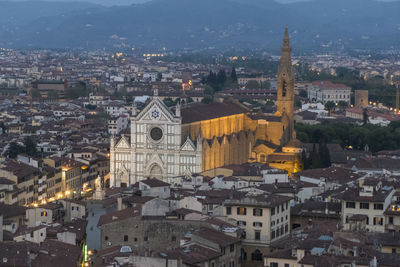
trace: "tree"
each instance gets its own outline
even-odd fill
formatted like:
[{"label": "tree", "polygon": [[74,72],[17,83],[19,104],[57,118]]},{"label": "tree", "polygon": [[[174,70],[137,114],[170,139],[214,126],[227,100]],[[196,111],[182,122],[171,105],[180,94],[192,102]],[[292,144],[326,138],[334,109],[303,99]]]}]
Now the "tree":
[{"label": "tree", "polygon": [[299,92],[299,96],[304,98],[308,98],[308,94],[306,90],[302,90]]},{"label": "tree", "polygon": [[301,108],[302,106],[302,102],[298,99],[296,99],[295,102],[295,107],[297,108]]},{"label": "tree", "polygon": [[27,155],[32,156],[36,156],[37,154],[37,149],[36,144],[32,139],[31,137],[26,137],[24,140],[25,152]]},{"label": "tree", "polygon": [[211,103],[213,100],[212,96],[210,96],[206,95],[202,100],[201,102],[207,104]]},{"label": "tree", "polygon": [[246,88],[249,89],[256,89],[260,88],[260,85],[258,81],[254,80],[249,80],[246,84]]},{"label": "tree", "polygon": [[319,154],[320,162],[321,166],[320,167],[326,168],[331,166],[331,162],[329,150],[326,143],[324,142],[320,142],[319,147]]},{"label": "tree", "polygon": [[23,153],[24,151],[24,147],[15,142],[11,142],[8,148],[7,152],[7,156],[10,158],[16,158],[18,154]]},{"label": "tree", "polygon": [[304,170],[309,169],[309,161],[306,155],[306,153],[304,149],[302,152],[301,160],[302,158],[303,166]]},{"label": "tree", "polygon": [[346,101],[342,101],[342,100],[338,102],[338,106],[342,108],[347,108],[348,107],[348,103]]},{"label": "tree", "polygon": [[231,80],[235,83],[237,83],[237,76],[236,72],[235,67],[232,67],[231,76]]},{"label": "tree", "polygon": [[313,149],[310,155],[309,160],[309,164],[310,168],[314,169],[316,168],[320,168],[321,164],[320,161],[320,157],[317,149],[315,143],[313,146]]},{"label": "tree", "polygon": [[169,107],[175,106],[176,103],[171,99],[173,98],[165,98],[163,101],[166,106]]},{"label": "tree", "polygon": [[368,111],[367,108],[364,108],[363,111],[363,126],[365,126],[369,121]]},{"label": "tree", "polygon": [[219,84],[223,86],[223,85],[227,80],[226,74],[225,70],[220,70],[217,75],[218,80]]},{"label": "tree", "polygon": [[331,113],[331,111],[335,108],[336,104],[332,101],[328,101],[325,105],[325,107],[328,111],[330,115]]},{"label": "tree", "polygon": [[86,108],[90,110],[94,110],[98,107],[95,105],[89,104],[85,106],[87,107]]}]

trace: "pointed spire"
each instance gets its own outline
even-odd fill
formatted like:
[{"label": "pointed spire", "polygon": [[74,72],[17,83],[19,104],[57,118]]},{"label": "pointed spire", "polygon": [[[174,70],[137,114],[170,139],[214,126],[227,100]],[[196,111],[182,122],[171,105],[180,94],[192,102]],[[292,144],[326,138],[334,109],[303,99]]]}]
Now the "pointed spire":
[{"label": "pointed spire", "polygon": [[176,117],[181,117],[181,105],[180,100],[178,100],[176,106],[176,111],[175,113]]},{"label": "pointed spire", "polygon": [[287,25],[285,25],[285,28],[283,42],[283,47],[287,48],[290,47],[290,39]]},{"label": "pointed spire", "polygon": [[137,108],[135,100],[133,100],[132,111],[132,116],[136,116],[137,114]]}]

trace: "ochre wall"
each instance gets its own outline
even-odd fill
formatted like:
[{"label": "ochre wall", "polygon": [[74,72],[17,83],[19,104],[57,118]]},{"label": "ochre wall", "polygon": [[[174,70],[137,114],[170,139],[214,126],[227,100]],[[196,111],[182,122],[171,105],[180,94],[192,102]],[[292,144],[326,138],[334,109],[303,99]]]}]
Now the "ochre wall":
[{"label": "ochre wall", "polygon": [[278,145],[282,145],[282,137],[284,134],[284,128],[282,122],[270,122],[253,120],[245,114],[238,114],[229,116],[182,125],[182,136],[185,140],[188,135],[192,140],[196,140],[199,135],[201,136],[203,149],[202,154],[202,171],[207,170],[223,166],[237,164],[242,164],[248,162],[251,156],[253,146],[257,140],[265,140]]}]

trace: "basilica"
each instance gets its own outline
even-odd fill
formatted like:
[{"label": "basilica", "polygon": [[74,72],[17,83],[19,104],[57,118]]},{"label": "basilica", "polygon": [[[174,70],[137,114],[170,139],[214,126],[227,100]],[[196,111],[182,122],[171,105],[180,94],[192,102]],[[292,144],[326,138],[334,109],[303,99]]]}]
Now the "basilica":
[{"label": "basilica", "polygon": [[110,153],[110,187],[121,187],[128,186],[148,177],[155,177],[173,183],[176,177],[187,176],[223,166],[253,162],[267,163],[272,167],[287,170],[290,174],[302,169],[299,157],[301,150],[301,143],[296,139],[293,116],[294,108],[294,74],[291,62],[291,50],[288,31],[286,27],[281,49],[282,53],[278,75],[276,109],[274,114],[253,113],[235,100],[228,99],[223,102],[216,102],[209,104],[196,103],[183,105],[179,104],[171,111],[156,94],[141,112],[133,108],[130,124],[130,134],[111,138]]}]

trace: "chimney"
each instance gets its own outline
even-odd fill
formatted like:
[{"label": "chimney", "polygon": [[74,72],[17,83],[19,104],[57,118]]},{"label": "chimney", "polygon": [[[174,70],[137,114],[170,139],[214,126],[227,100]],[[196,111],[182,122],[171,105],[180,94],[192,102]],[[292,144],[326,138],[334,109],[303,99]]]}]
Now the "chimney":
[{"label": "chimney", "polygon": [[122,198],[120,195],[117,199],[117,209],[118,211],[122,210]]}]

